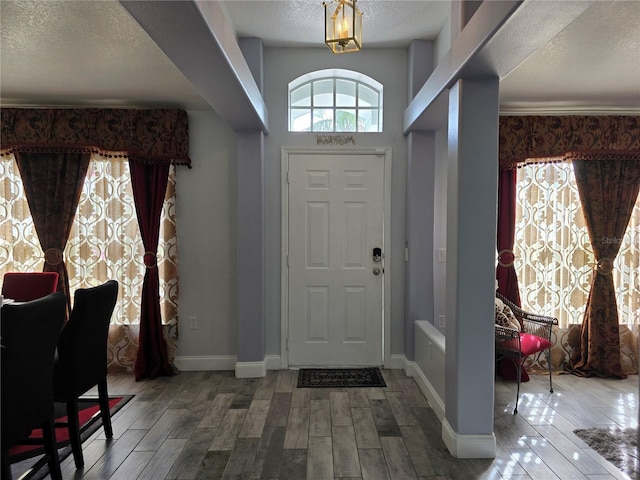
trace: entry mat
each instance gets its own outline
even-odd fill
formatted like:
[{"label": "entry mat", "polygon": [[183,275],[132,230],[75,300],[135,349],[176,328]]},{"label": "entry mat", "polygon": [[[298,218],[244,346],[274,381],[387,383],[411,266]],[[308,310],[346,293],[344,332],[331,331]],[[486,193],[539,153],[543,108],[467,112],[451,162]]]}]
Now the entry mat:
[{"label": "entry mat", "polygon": [[331,388],[354,387],[387,387],[379,368],[374,368],[340,368],[336,369],[310,368],[304,368],[299,370],[297,388]]}]

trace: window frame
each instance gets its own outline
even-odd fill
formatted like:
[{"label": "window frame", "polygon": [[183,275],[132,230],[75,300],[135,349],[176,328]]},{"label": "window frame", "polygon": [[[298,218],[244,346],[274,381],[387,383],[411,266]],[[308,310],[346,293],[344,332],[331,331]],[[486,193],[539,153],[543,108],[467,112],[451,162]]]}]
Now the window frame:
[{"label": "window frame", "polygon": [[[371,77],[354,71],[342,69],[326,69],[307,73],[288,83],[288,106],[287,110],[288,120],[288,133],[383,133],[383,85]],[[346,81],[355,83],[355,93],[353,106],[339,105],[337,101],[338,93],[337,85],[339,81]],[[316,105],[315,100],[314,87],[321,82],[325,82],[329,80],[332,82],[332,99],[329,105]],[[354,111],[356,120],[354,130],[336,129],[336,119],[338,111]],[[377,114],[377,130],[360,130],[360,111],[372,116]],[[294,112],[308,112],[310,118],[309,129],[299,130],[294,130],[293,126],[295,122]],[[377,94],[378,100],[377,105],[367,106],[361,106],[361,86],[373,91]],[[320,122],[315,122],[315,113],[321,111],[330,111],[331,129],[313,129]],[[307,86],[309,87],[308,105],[294,106],[292,99],[294,93]]]}]

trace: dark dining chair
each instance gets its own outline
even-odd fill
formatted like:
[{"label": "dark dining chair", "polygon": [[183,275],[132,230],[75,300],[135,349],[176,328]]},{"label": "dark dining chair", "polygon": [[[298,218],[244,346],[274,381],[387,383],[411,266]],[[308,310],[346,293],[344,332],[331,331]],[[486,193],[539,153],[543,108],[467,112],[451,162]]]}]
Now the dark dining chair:
[{"label": "dark dining chair", "polygon": [[63,293],[54,293],[39,299],[19,304],[7,304],[1,308],[0,315],[2,345],[1,350],[1,428],[2,450],[2,479],[11,480],[11,461],[9,455],[9,448],[23,443],[32,444],[37,440],[28,438],[33,430],[40,427],[43,431],[42,440],[50,474],[53,480],[62,480],[54,428],[53,371],[55,350],[65,317],[66,309],[66,299]]},{"label": "dark dining chair", "polygon": [[67,426],[76,467],[81,469],[84,464],[81,442],[81,435],[78,417],[78,406],[79,398],[94,386],[98,387],[100,411],[106,438],[113,437],[107,388],[107,340],[110,321],[116,303],[118,292],[118,281],[110,280],[96,287],[75,290],[74,301],[69,319],[61,333],[58,343],[57,354],[54,366],[54,400],[66,403],[67,422],[57,426]]},{"label": "dark dining chair", "polygon": [[57,291],[59,275],[57,272],[8,272],[4,274],[2,288],[2,297],[21,302],[29,301],[40,298]]}]

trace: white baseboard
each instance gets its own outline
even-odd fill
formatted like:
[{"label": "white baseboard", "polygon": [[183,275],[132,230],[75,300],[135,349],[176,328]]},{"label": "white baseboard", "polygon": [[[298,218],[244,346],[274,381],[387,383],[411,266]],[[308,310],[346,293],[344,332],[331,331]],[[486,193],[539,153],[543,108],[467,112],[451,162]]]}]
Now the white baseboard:
[{"label": "white baseboard", "polygon": [[416,369],[418,368],[415,362],[414,361],[410,361],[407,359],[405,359],[405,364],[404,371],[407,376],[411,377],[415,377],[416,375]]},{"label": "white baseboard", "polygon": [[227,356],[176,356],[174,360],[175,366],[181,371],[205,371],[228,370],[234,370],[236,365],[237,357],[234,355],[229,355]]},{"label": "white baseboard", "polygon": [[496,454],[496,441],[494,433],[483,435],[461,435],[454,432],[445,417],[445,404],[425,375],[417,363],[408,360],[402,355],[394,355],[392,359],[393,368],[401,368],[405,371],[406,375],[412,377],[419,387],[439,420],[442,424],[442,438],[450,452],[455,458],[495,458]]},{"label": "white baseboard", "polygon": [[404,354],[392,354],[389,360],[385,366],[385,368],[390,369],[401,369],[405,372],[406,364],[407,360]]},{"label": "white baseboard", "polygon": [[236,378],[263,378],[266,374],[266,364],[264,360],[259,362],[237,362],[235,366],[235,374]]},{"label": "white baseboard", "polygon": [[450,453],[457,458],[495,458],[496,454],[496,439],[493,433],[485,435],[461,435],[456,433],[452,428],[446,419],[445,419],[442,425],[442,438]]},{"label": "white baseboard", "polygon": [[281,356],[279,355],[266,355],[265,359],[266,369],[269,370],[278,370],[282,369],[282,365]]},{"label": "white baseboard", "polygon": [[416,362],[408,360],[403,354],[392,355],[391,368],[402,369],[408,377],[412,377],[426,398],[429,404],[440,421],[441,423],[444,419],[445,415],[445,407],[444,400],[437,394],[435,389],[429,381]]},{"label": "white baseboard", "polygon": [[[237,358],[235,355],[230,355],[226,356],[176,356],[174,360],[175,366],[181,371],[208,371],[231,370],[236,370]],[[267,355],[264,362],[255,362],[256,363],[264,363],[267,370],[278,370],[282,368],[280,355]],[[242,373],[252,373],[255,369],[249,365],[254,362],[250,362],[241,366]],[[240,378],[253,378],[251,377],[237,377]]]},{"label": "white baseboard", "polygon": [[407,375],[411,376],[418,385],[420,389],[425,396],[429,404],[440,421],[443,422],[445,418],[445,405],[444,400],[440,398],[440,397],[420,368],[415,362],[407,362],[411,364],[407,371]]}]

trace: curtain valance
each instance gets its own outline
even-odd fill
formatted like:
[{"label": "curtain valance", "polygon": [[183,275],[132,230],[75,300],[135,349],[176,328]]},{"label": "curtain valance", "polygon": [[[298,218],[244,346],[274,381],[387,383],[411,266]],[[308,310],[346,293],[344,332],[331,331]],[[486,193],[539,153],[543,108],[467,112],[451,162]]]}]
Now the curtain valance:
[{"label": "curtain valance", "polygon": [[147,164],[178,164],[191,166],[188,154],[188,120],[186,111],[177,109],[118,109],[86,108],[57,109],[19,108],[2,108],[0,112],[1,131],[0,142],[0,154],[4,155],[17,152],[62,152],[97,153],[122,156],[134,161]]},{"label": "curtain valance", "polygon": [[616,154],[627,152],[634,154],[640,153],[640,116],[501,116],[499,120],[499,163],[501,168],[514,168],[528,159],[545,159],[545,163],[564,160],[567,152],[594,152]]}]

